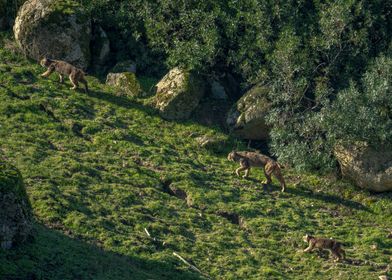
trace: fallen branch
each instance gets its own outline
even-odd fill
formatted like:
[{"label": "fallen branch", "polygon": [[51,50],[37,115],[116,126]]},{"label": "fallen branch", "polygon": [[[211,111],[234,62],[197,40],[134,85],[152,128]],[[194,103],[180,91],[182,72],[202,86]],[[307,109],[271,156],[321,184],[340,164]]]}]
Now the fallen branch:
[{"label": "fallen branch", "polygon": [[175,252],[173,252],[173,255],[180,259],[181,261],[187,265],[193,270],[208,278],[209,280],[209,277],[200,271],[198,268],[191,264],[178,254]]},{"label": "fallen branch", "polygon": [[154,239],[150,234],[146,228],[144,228],[144,230],[148,237],[152,239],[153,241],[157,241],[155,237]]}]

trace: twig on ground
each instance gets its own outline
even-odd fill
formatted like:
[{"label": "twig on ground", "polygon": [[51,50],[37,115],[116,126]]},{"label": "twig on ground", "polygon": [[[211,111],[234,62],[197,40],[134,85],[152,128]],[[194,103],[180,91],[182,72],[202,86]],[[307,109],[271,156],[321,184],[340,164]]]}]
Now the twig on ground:
[{"label": "twig on ground", "polygon": [[203,273],[195,266],[191,264],[178,254],[175,252],[173,252],[173,255],[180,259],[181,261],[187,265],[193,270],[199,273],[205,277],[209,279],[211,279],[208,276]]}]

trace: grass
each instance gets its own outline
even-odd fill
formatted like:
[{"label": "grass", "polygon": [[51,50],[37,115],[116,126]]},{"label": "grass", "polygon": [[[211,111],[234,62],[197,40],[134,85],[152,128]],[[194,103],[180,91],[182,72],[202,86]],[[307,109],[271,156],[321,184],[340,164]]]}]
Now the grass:
[{"label": "grass", "polygon": [[[392,254],[392,239],[385,238],[392,227],[392,203],[390,194],[376,195],[355,188],[346,182],[321,177],[314,174],[299,174],[291,170],[283,170],[289,187],[286,193],[281,193],[276,180],[273,186],[264,188],[259,182],[265,178],[260,170],[252,170],[251,179],[246,180],[233,176],[234,165],[226,160],[227,152],[241,144],[230,138],[218,153],[199,147],[195,138],[204,135],[215,135],[221,139],[228,136],[217,129],[203,126],[193,121],[171,122],[163,120],[151,109],[138,102],[115,96],[112,90],[93,77],[89,77],[91,94],[69,91],[69,85],[60,85],[54,75],[49,79],[40,79],[41,67],[8,50],[0,48],[0,156],[18,167],[23,176],[36,219],[36,241],[10,251],[0,251],[0,279],[203,279],[203,276],[191,270],[172,254],[176,252],[212,279],[374,279],[386,273]],[[323,252],[301,253],[306,246],[301,239],[305,233],[334,238],[345,242],[348,260],[336,264]],[[186,192],[186,197],[178,198],[169,188],[174,186]],[[153,238],[146,236],[145,227]]]}]

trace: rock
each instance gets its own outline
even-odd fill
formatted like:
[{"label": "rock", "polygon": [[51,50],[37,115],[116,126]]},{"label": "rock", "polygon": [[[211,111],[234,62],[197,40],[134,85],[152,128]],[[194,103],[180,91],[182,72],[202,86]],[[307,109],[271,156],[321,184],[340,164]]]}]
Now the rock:
[{"label": "rock", "polygon": [[110,52],[110,42],[108,37],[105,31],[100,26],[96,26],[93,28],[93,32],[92,45],[94,46],[91,51],[92,53],[92,65],[95,69],[99,69],[104,67],[104,66],[107,62],[109,58]]},{"label": "rock", "polygon": [[240,138],[254,140],[267,140],[269,137],[269,128],[265,121],[265,117],[269,109],[270,104],[267,98],[268,89],[262,86],[255,86],[247,92],[240,98],[236,104],[232,107],[227,116],[226,123],[231,133]]},{"label": "rock", "polygon": [[228,98],[225,88],[217,81],[212,81],[211,86],[211,97],[214,99],[223,100],[227,100]]},{"label": "rock", "polygon": [[91,25],[90,20],[83,11],[81,5],[74,1],[70,0],[28,0],[22,6],[19,11],[13,28],[16,41],[23,52],[28,56],[38,61],[44,56],[54,59],[64,60],[84,69],[89,65],[90,57]]},{"label": "rock", "polygon": [[392,150],[387,148],[381,148],[377,150],[374,149],[363,142],[357,142],[350,145],[337,145],[334,150],[334,154],[340,165],[342,176],[354,182],[358,186],[362,188],[377,192],[392,191]]},{"label": "rock", "polygon": [[198,105],[205,92],[205,84],[195,73],[178,68],[174,68],[162,78],[162,79],[156,86],[156,92],[155,105],[162,117],[166,119],[173,120],[187,119]]},{"label": "rock", "polygon": [[219,150],[224,149],[227,140],[222,137],[213,136],[205,135],[203,136],[198,137],[194,140],[196,140],[200,147],[207,148],[205,149],[212,150]]},{"label": "rock", "polygon": [[117,89],[117,92],[116,92],[118,96],[137,97],[141,97],[143,94],[143,90],[142,92],[141,87],[134,73],[126,72],[122,73],[110,73],[107,75],[106,84],[113,86]]},{"label": "rock", "polygon": [[227,73],[223,73],[222,75],[214,80],[210,81],[210,86],[211,96],[213,99],[222,100],[229,100],[233,102],[237,101],[241,96],[241,90],[239,84],[231,74]]},{"label": "rock", "polygon": [[17,169],[4,162],[0,161],[0,247],[4,249],[8,249],[16,245],[24,242],[30,238],[32,234],[32,213],[21,175]]},{"label": "rock", "polygon": [[208,98],[203,98],[200,102],[198,106],[192,114],[193,118],[200,124],[208,126],[221,127],[222,129],[226,129],[226,119],[227,113],[231,107],[232,103],[226,100],[220,100]]},{"label": "rock", "polygon": [[127,72],[136,73],[137,68],[135,62],[134,62],[131,60],[127,60],[119,62],[109,71],[113,73],[118,73]]}]

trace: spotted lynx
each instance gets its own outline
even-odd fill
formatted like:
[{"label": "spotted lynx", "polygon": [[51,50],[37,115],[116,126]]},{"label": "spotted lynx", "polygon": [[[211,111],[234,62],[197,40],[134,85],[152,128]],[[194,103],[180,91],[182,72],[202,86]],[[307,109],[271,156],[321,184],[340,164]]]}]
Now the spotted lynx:
[{"label": "spotted lynx", "polygon": [[342,244],[339,242],[333,239],[323,238],[318,238],[310,235],[306,235],[302,238],[307,244],[308,242],[308,247],[303,251],[305,252],[309,252],[313,250],[315,248],[330,250],[333,256],[337,261],[341,260],[345,258],[345,252],[342,248]]},{"label": "spotted lynx", "polygon": [[85,78],[85,73],[80,69],[64,61],[58,60],[54,60],[46,58],[43,58],[40,63],[40,65],[47,68],[47,71],[40,75],[43,77],[47,77],[54,72],[58,72],[60,79],[60,83],[64,83],[64,75],[68,76],[71,83],[73,85],[72,90],[76,90],[78,87],[80,82],[84,84],[86,93],[88,93],[88,86],[87,82]]},{"label": "spotted lynx", "polygon": [[236,175],[240,177],[240,172],[245,171],[245,174],[241,177],[245,178],[248,177],[251,167],[262,167],[266,178],[265,184],[269,184],[272,182],[271,175],[273,174],[279,181],[281,185],[281,191],[284,192],[286,186],[285,181],[281,173],[282,166],[279,163],[265,155],[256,152],[238,151],[233,151],[229,153],[227,159],[235,162],[239,162],[240,167],[235,170]]}]

